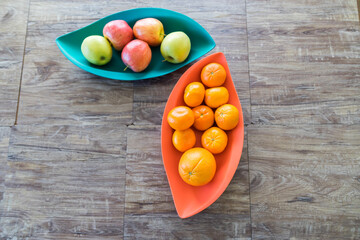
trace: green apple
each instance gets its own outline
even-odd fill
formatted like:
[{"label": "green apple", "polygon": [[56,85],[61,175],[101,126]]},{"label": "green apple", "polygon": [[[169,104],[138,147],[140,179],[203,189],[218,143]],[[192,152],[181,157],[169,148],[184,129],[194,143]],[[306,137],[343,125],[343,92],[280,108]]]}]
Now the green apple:
[{"label": "green apple", "polygon": [[184,61],[188,56],[190,52],[191,47],[191,43],[189,38],[184,32],[178,31],[177,32],[173,32],[167,35],[166,36],[163,40],[161,44],[160,50],[162,55],[165,59],[165,61],[167,61],[171,63],[180,63]]},{"label": "green apple", "polygon": [[102,36],[96,35],[92,35],[87,37],[83,40],[81,47],[81,51],[83,55],[90,63],[101,66],[106,64],[111,60],[112,56],[112,49],[110,44],[108,40]]}]

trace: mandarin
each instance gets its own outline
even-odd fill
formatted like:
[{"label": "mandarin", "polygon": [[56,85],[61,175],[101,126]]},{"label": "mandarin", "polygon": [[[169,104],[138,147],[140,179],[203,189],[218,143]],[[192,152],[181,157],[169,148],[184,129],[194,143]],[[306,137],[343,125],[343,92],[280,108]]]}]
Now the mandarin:
[{"label": "mandarin", "polygon": [[195,147],[194,146],[196,142],[196,137],[194,131],[190,128],[183,130],[175,130],[172,137],[172,142],[174,146],[178,151],[183,152],[193,147]]},{"label": "mandarin", "polygon": [[168,113],[167,120],[170,126],[171,127],[176,130],[184,130],[191,127],[193,125],[194,121],[194,114],[192,110],[189,107],[185,106],[178,106],[176,107],[175,107]]},{"label": "mandarin", "polygon": [[229,104],[224,104],[216,109],[215,114],[215,120],[218,127],[224,130],[230,130],[236,127],[239,121],[239,112],[237,108],[233,105]]},{"label": "mandarin", "polygon": [[203,101],[205,93],[205,89],[204,85],[200,82],[192,82],[186,86],[184,93],[184,102],[190,107],[195,107],[200,105]]},{"label": "mandarin", "polygon": [[226,78],[226,72],[224,68],[221,64],[217,63],[211,63],[209,64],[208,64],[204,67],[203,68],[201,72],[201,80],[205,86],[206,85],[208,87],[216,87],[220,86],[225,82]]},{"label": "mandarin", "polygon": [[229,94],[228,90],[224,87],[213,87],[215,88],[210,88],[206,89],[205,94],[205,104],[210,107],[212,108],[216,108],[222,105],[227,103],[229,99]]},{"label": "mandarin", "polygon": [[206,184],[210,182],[213,178],[215,174],[216,170],[216,163],[215,158],[211,152],[203,148],[195,147],[197,148],[192,148],[188,150],[181,156],[178,167],[178,171],[182,179],[187,183],[193,186],[201,186]]},{"label": "mandarin", "polygon": [[216,154],[220,153],[224,151],[227,145],[228,141],[228,137],[226,133],[221,129],[217,127],[212,127],[208,129],[202,134],[201,141],[201,143],[203,147],[211,152],[211,153]]},{"label": "mandarin", "polygon": [[204,105],[200,105],[192,109],[192,110],[194,114],[195,120],[193,125],[195,129],[202,131],[203,131],[213,126],[214,122],[214,114],[213,110],[209,107]]}]

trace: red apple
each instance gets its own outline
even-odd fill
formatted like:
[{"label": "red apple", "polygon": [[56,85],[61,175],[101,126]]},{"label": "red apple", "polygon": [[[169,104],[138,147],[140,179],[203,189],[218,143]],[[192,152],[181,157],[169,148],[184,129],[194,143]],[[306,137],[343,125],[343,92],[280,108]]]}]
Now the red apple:
[{"label": "red apple", "polygon": [[134,39],[133,32],[131,28],[127,23],[126,21],[122,20],[116,20],[108,22],[103,29],[103,33],[104,37],[108,39],[112,45],[116,50],[121,51],[127,43]]},{"label": "red apple", "polygon": [[140,72],[146,69],[147,67],[150,63],[152,57],[152,53],[150,48],[148,44],[145,42],[141,40],[135,39],[128,43],[123,49],[121,55],[122,60],[126,66],[133,70],[135,72]]},{"label": "red apple", "polygon": [[133,30],[135,37],[146,42],[151,46],[155,47],[160,45],[164,37],[164,30],[163,25],[158,19],[152,18],[143,18],[145,19],[138,20],[133,27]]}]

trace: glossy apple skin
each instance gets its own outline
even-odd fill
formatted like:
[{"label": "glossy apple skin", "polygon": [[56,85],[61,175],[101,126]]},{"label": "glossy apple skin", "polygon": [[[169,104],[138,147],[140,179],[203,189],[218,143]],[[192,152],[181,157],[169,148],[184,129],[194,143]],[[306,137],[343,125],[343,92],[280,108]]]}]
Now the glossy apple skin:
[{"label": "glossy apple skin", "polygon": [[163,25],[158,19],[152,18],[143,18],[145,19],[138,20],[133,27],[133,32],[136,38],[144,41],[148,43],[150,46],[155,47],[160,45],[164,37],[164,29]]},{"label": "glossy apple skin", "polygon": [[110,43],[102,36],[96,35],[92,35],[87,37],[83,40],[81,47],[81,51],[83,55],[90,63],[101,66],[106,64],[111,60],[112,56],[112,49]]},{"label": "glossy apple skin", "polygon": [[103,33],[104,37],[108,39],[112,45],[116,50],[121,51],[127,43],[134,39],[133,31],[126,21],[122,20],[116,20],[108,22],[103,29]]},{"label": "glossy apple skin", "polygon": [[128,67],[135,72],[140,72],[146,69],[148,65],[149,65],[151,61],[152,55],[151,49],[147,43],[141,40],[135,39],[128,43],[123,49],[121,55],[122,60],[127,67]]},{"label": "glossy apple skin", "polygon": [[171,63],[180,63],[184,61],[188,56],[190,52],[191,48],[191,42],[189,38],[184,32],[178,31],[177,32],[173,32],[167,35],[163,40],[161,44],[160,50],[162,55],[165,59],[167,61]]}]

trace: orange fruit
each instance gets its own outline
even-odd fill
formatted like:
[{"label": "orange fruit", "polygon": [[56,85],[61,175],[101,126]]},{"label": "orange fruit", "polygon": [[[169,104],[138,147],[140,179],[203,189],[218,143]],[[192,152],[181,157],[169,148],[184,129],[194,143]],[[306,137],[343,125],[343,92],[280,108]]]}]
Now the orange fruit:
[{"label": "orange fruit", "polygon": [[213,126],[214,122],[214,114],[213,110],[209,107],[204,105],[200,105],[192,109],[195,119],[194,124],[193,126],[198,130],[203,131]]},{"label": "orange fruit", "polygon": [[229,99],[229,95],[228,90],[224,87],[213,87],[215,88],[210,88],[206,89],[205,94],[205,101],[206,105],[212,108],[216,108],[222,105],[227,103]]},{"label": "orange fruit", "polygon": [[227,134],[221,129],[217,127],[212,127],[208,129],[202,134],[201,141],[203,147],[211,152],[211,153],[216,154],[223,152],[227,146],[228,140]]},{"label": "orange fruit", "polygon": [[204,85],[200,82],[192,82],[186,86],[184,93],[184,102],[190,107],[195,107],[200,105],[203,101],[205,93],[205,89]]},{"label": "orange fruit", "polygon": [[194,116],[193,112],[189,107],[185,106],[178,106],[174,108],[168,113],[167,119],[169,124],[173,129],[178,130],[184,130],[191,127],[194,122]]},{"label": "orange fruit", "polygon": [[198,148],[192,148],[188,150],[181,156],[178,167],[178,171],[182,179],[187,183],[193,186],[201,186],[206,184],[210,182],[213,178],[215,174],[216,170],[216,163],[215,158],[212,153],[205,149],[197,147]]},{"label": "orange fruit", "polygon": [[203,67],[203,68],[201,72],[201,79],[202,83],[208,87],[216,87],[220,86],[225,82],[226,78],[226,72],[224,68],[221,64],[217,63],[211,63]]},{"label": "orange fruit", "polygon": [[230,130],[236,127],[239,121],[239,113],[238,109],[234,106],[230,104],[225,104],[216,109],[215,114],[215,120],[219,128],[223,129],[224,130]]},{"label": "orange fruit", "polygon": [[191,148],[195,145],[196,141],[196,137],[194,131],[190,128],[183,130],[175,130],[172,137],[172,142],[174,146],[178,151],[183,152]]}]

